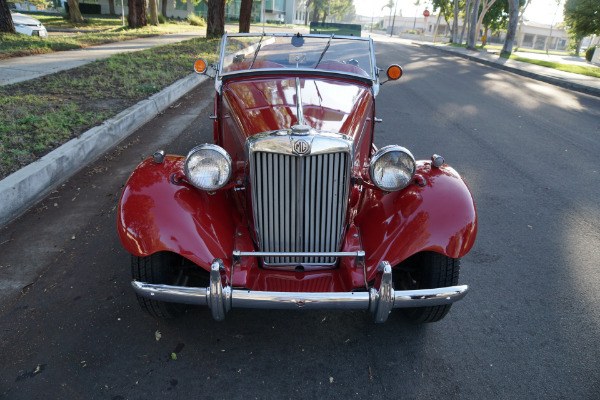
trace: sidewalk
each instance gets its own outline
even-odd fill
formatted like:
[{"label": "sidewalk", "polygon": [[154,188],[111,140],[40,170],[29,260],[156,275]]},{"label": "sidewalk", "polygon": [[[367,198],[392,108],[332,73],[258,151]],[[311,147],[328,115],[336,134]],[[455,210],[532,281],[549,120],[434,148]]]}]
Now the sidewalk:
[{"label": "sidewalk", "polygon": [[128,41],[111,43],[79,49],[22,57],[11,58],[0,60],[0,86],[11,84],[78,67],[98,59],[106,58],[118,53],[138,51],[149,48],[183,41],[205,35],[205,31],[197,31],[165,35],[136,39]]}]

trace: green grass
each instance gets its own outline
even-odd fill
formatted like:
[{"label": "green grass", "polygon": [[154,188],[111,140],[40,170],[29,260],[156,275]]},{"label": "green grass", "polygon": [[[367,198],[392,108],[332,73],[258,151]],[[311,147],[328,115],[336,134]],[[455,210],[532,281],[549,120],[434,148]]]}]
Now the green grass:
[{"label": "green grass", "polygon": [[[517,56],[513,54],[508,58],[518,61],[525,62],[559,70],[593,77],[600,77],[600,68],[591,66],[582,66],[546,61]],[[501,50],[501,46],[485,46],[485,48],[491,48]],[[450,43],[449,45],[455,47],[461,47],[466,48],[466,45],[459,45]],[[545,53],[545,51],[536,51],[527,49],[527,52],[538,53]],[[567,55],[567,53],[551,52],[548,54]],[[484,46],[478,46],[477,49],[482,49]],[[502,55],[502,57],[506,57]]]},{"label": "green grass", "polygon": [[600,78],[600,68],[597,67],[573,65],[547,61],[531,59],[514,55],[510,55],[510,59],[518,61],[525,62],[538,65],[545,67],[572,73],[594,77]]},{"label": "green grass", "polygon": [[170,22],[156,26],[148,26],[137,29],[132,29],[122,26],[120,18],[86,18],[87,24],[74,24],[60,16],[45,16],[35,15],[35,18],[40,19],[45,26],[64,29],[72,29],[80,31],[71,35],[53,36],[46,38],[33,37],[17,34],[0,33],[0,59],[28,55],[48,53],[65,50],[88,47],[96,45],[165,34],[189,31],[197,31],[202,28],[193,26],[186,22]]},{"label": "green grass", "polygon": [[21,168],[90,128],[191,73],[194,62],[199,56],[214,62],[219,41],[199,38],[180,43],[158,47],[133,53],[119,54],[81,67],[16,84],[0,87],[0,153],[4,155],[0,160],[0,179]]}]

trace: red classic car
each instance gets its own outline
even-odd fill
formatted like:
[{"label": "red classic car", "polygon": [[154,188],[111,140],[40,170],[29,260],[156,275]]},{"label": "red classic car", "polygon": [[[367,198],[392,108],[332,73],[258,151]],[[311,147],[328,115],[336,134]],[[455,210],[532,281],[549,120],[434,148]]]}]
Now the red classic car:
[{"label": "red classic car", "polygon": [[[214,106],[214,143],[195,146],[186,157],[158,152],[135,168],[124,189],[118,211],[118,231],[122,244],[132,255],[132,284],[142,308],[157,317],[178,316],[188,304],[209,306],[214,318],[221,321],[231,307],[279,309],[361,309],[372,311],[376,322],[385,322],[393,308],[400,308],[410,321],[435,322],[447,315],[452,303],[464,297],[469,287],[458,284],[460,260],[473,246],[477,229],[477,217],[472,195],[461,177],[436,154],[429,160],[415,160],[409,149],[396,145],[377,149],[373,143],[376,122],[375,99],[381,85],[371,38],[308,34],[231,34],[223,36],[218,64],[208,65],[202,60],[197,61],[198,71],[214,76],[216,91]],[[395,64],[387,70],[388,79],[398,79],[403,71]]]}]

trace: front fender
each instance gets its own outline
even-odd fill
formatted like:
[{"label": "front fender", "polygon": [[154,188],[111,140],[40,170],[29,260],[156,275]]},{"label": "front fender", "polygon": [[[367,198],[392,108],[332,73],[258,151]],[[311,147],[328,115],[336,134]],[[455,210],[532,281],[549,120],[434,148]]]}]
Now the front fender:
[{"label": "front fender", "polygon": [[423,186],[413,184],[398,192],[386,193],[376,190],[367,190],[361,210],[356,217],[356,225],[360,230],[368,265],[377,265],[385,259],[393,266],[415,254],[424,251],[434,251],[452,258],[463,257],[473,246],[477,230],[477,213],[472,196],[467,186],[457,172],[447,165],[438,168],[432,167],[430,162],[418,161],[416,176],[418,182],[423,178]]},{"label": "front fender", "polygon": [[125,187],[119,203],[117,227],[121,242],[127,251],[137,256],[146,256],[161,251],[170,251],[181,255],[205,269],[210,271],[210,265],[215,258],[220,258],[230,265],[235,235],[235,208],[226,191],[218,191],[213,194],[199,190],[184,182],[175,185],[170,178],[173,174],[182,175],[184,157],[167,156],[162,164],[157,164],[151,159],[145,160],[134,170]]}]

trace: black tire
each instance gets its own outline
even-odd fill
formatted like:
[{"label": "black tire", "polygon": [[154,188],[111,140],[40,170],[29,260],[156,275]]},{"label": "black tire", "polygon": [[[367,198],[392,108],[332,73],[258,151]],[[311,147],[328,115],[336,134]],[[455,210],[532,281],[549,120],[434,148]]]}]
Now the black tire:
[{"label": "black tire", "polygon": [[[137,281],[155,284],[164,284],[180,286],[187,286],[188,278],[184,267],[188,261],[180,255],[168,252],[159,252],[146,257],[131,256],[131,262],[132,278]],[[187,305],[183,304],[158,301],[145,298],[135,294],[142,309],[151,315],[156,318],[174,318],[183,314],[187,310]]]},{"label": "black tire", "polygon": [[[406,289],[426,289],[458,285],[460,266],[460,258],[456,259],[450,258],[441,254],[432,252],[425,252],[416,256],[414,267],[411,272],[400,274],[403,279],[401,286]],[[418,323],[424,323],[437,322],[444,318],[451,308],[451,304],[439,306],[412,308],[406,308],[402,310],[404,314],[411,322]]]}]

